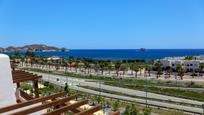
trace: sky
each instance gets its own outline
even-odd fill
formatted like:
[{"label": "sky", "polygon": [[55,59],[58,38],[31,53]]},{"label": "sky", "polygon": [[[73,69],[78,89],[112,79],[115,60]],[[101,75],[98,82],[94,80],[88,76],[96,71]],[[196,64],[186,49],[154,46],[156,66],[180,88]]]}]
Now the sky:
[{"label": "sky", "polygon": [[15,46],[21,46],[29,44],[45,44],[60,47],[65,47],[71,49],[136,49],[140,48],[157,49],[204,49],[204,0],[0,0],[0,47]]}]

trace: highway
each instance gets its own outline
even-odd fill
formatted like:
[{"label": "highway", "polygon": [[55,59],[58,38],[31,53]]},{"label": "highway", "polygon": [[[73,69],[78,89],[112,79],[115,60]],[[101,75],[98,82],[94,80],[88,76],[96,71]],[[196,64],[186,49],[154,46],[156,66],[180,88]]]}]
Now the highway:
[{"label": "highway", "polygon": [[[101,88],[107,90],[121,93],[133,96],[141,97],[145,98],[146,96],[146,92],[142,91],[135,90],[124,88],[117,87],[101,84],[100,84],[97,82],[90,82],[90,80],[75,78],[71,77],[67,77],[58,75],[54,75],[36,72],[31,72],[42,76],[44,81],[48,81],[55,84],[63,86],[66,82],[70,85],[70,88],[84,92],[85,92],[98,95],[99,93],[103,96],[128,101],[140,103],[144,104],[145,102],[146,104],[146,99],[135,98],[124,96],[117,95],[113,94],[105,93],[83,88],[77,86],[89,86],[95,88]],[[162,101],[173,101],[171,102],[181,103],[192,104],[201,106],[204,102],[197,101],[188,99],[179,98],[171,96],[162,95],[148,92],[147,95],[148,98],[154,99],[161,100],[161,101],[150,100],[147,100],[147,103],[150,105],[159,107],[175,109],[184,111],[189,112],[196,113],[200,113],[200,114],[204,111],[200,108],[187,106],[179,105],[171,103],[163,102]]]}]

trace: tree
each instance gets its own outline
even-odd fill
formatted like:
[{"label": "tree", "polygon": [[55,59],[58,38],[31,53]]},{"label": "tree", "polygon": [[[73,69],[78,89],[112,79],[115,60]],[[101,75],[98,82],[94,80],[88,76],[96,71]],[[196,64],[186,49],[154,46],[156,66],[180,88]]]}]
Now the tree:
[{"label": "tree", "polygon": [[123,71],[123,75],[125,75],[125,71],[129,70],[128,69],[128,66],[126,64],[122,64],[120,68],[121,71]]},{"label": "tree", "polygon": [[159,78],[162,73],[161,63],[160,62],[156,62],[155,65],[157,72],[157,80]]},{"label": "tree", "polygon": [[131,107],[128,103],[128,105],[126,105],[124,115],[138,115],[139,114],[139,110],[136,108],[134,104],[131,104]]},{"label": "tree", "polygon": [[130,65],[131,75],[133,75],[134,67],[134,63],[131,63]]},{"label": "tree", "polygon": [[204,63],[200,63],[199,68],[200,75],[202,76],[203,71],[204,67]]},{"label": "tree", "polygon": [[137,79],[137,73],[139,72],[139,68],[138,65],[134,65],[133,67],[133,71],[135,71],[135,76]]},{"label": "tree", "polygon": [[31,50],[27,50],[25,54],[26,57],[34,57],[35,56],[33,52]]},{"label": "tree", "polygon": [[64,61],[65,72],[68,72],[68,67],[69,65],[67,61],[65,63]]},{"label": "tree", "polygon": [[151,71],[151,65],[146,65],[145,68],[145,70],[147,70],[150,77]]},{"label": "tree", "polygon": [[53,65],[51,61],[48,61],[48,66],[49,72],[51,69],[52,64]]},{"label": "tree", "polygon": [[89,70],[91,67],[89,63],[88,62],[84,62],[85,72],[85,74],[88,69],[88,75],[90,71]]},{"label": "tree", "polygon": [[192,60],[197,58],[193,56],[192,56],[187,56],[183,59],[186,60]]},{"label": "tree", "polygon": [[75,70],[75,72],[78,72],[78,69],[80,61],[76,59],[74,64]]},{"label": "tree", "polygon": [[172,69],[169,65],[167,68],[166,66],[166,71],[168,74],[170,79],[171,76],[172,70]]},{"label": "tree", "polygon": [[102,101],[102,97],[100,96],[96,96],[95,99],[99,105]]},{"label": "tree", "polygon": [[142,76],[142,73],[143,65],[139,65],[138,67],[139,67],[140,76]]},{"label": "tree", "polygon": [[14,55],[17,57],[20,57],[20,52],[19,51],[15,51]]},{"label": "tree", "polygon": [[109,62],[107,66],[109,73],[110,76],[111,72],[114,68],[113,64],[110,62]]},{"label": "tree", "polygon": [[100,61],[99,64],[101,72],[102,76],[103,75],[105,68],[107,65],[108,64],[104,61]]},{"label": "tree", "polygon": [[146,115],[150,115],[151,113],[151,109],[150,108],[147,108],[143,109],[143,114]]},{"label": "tree", "polygon": [[71,56],[68,60],[68,64],[71,72],[71,70],[73,61],[74,61],[74,58],[72,57]]},{"label": "tree", "polygon": [[185,69],[182,65],[178,64],[176,68],[179,76],[180,76],[181,80],[183,80],[183,76],[185,75],[186,70]]},{"label": "tree", "polygon": [[117,61],[115,65],[116,73],[118,77],[119,75],[120,68],[121,66],[121,62],[119,61]]},{"label": "tree", "polygon": [[113,111],[117,111],[120,107],[120,103],[117,101],[115,101],[115,103],[114,101],[112,105]]}]

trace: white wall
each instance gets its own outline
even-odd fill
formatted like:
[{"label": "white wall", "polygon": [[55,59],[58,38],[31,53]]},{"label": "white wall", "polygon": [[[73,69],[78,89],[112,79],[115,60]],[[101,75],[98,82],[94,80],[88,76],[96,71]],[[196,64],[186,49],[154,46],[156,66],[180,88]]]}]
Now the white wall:
[{"label": "white wall", "polygon": [[12,77],[10,63],[9,57],[7,55],[1,54],[0,55],[0,108],[6,106],[11,105],[16,103],[15,93],[14,88]]}]

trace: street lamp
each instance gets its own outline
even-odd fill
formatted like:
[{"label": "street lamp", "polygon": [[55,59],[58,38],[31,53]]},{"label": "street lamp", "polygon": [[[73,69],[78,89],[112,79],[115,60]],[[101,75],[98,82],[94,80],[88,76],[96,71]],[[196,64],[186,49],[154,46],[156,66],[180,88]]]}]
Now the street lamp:
[{"label": "street lamp", "polygon": [[148,107],[147,98],[147,86],[148,82],[147,84],[147,78],[146,71],[144,71],[144,75],[146,82],[145,88],[146,98],[146,109]]},{"label": "street lamp", "polygon": [[203,114],[204,115],[204,104],[202,104]]},{"label": "street lamp", "polygon": [[99,97],[101,97],[101,81],[99,81],[99,89],[100,89],[99,93]]}]

